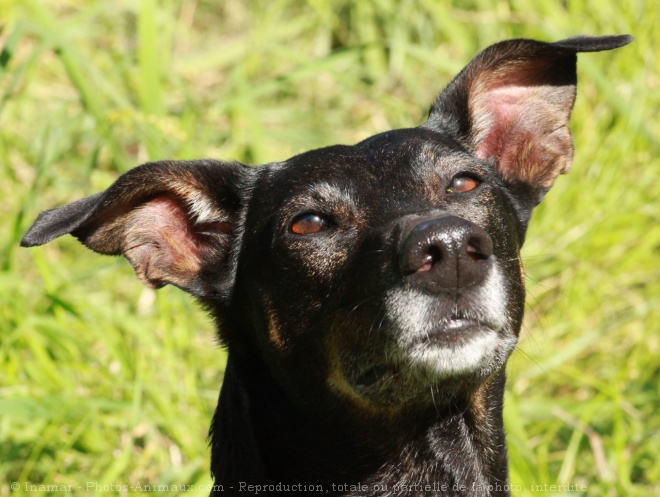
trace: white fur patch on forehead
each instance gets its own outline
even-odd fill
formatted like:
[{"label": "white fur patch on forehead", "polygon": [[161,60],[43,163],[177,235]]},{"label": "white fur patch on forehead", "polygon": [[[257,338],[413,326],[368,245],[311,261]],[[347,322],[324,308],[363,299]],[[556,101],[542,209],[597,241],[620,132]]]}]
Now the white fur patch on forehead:
[{"label": "white fur patch on forehead", "polygon": [[308,189],[314,199],[335,203],[340,203],[351,207],[355,205],[355,201],[352,190],[346,187],[333,184],[325,181],[321,181],[314,184]]},{"label": "white fur patch on forehead", "polygon": [[338,214],[350,216],[357,211],[357,202],[350,184],[341,186],[324,181],[320,181],[305,187],[304,192],[296,192],[292,198],[285,204],[283,211],[294,211],[304,209],[316,209],[332,211]]},{"label": "white fur patch on forehead", "polygon": [[429,168],[436,170],[441,169],[457,169],[462,166],[469,167],[474,167],[476,162],[473,156],[466,151],[459,149],[448,147],[446,148],[435,143],[425,143],[422,147],[420,152],[413,162],[413,171],[423,171]]}]

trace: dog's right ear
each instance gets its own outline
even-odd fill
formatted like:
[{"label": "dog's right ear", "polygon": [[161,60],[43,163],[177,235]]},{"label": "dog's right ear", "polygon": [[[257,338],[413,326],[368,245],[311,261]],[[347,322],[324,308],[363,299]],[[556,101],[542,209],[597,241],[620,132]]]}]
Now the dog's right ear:
[{"label": "dog's right ear", "polygon": [[576,93],[576,71],[577,53],[611,50],[632,42],[632,36],[622,35],[595,37],[579,36],[552,43],[523,39],[504,41],[488,47],[474,58],[440,95],[431,110],[428,121],[422,127],[451,133],[471,153],[481,160],[493,161],[505,181],[532,189],[537,203],[553,183],[557,175],[566,173],[571,166],[573,146],[568,124]]},{"label": "dog's right ear", "polygon": [[41,213],[21,241],[21,245],[27,247],[41,245],[65,234],[71,234],[92,250],[106,255],[124,255],[131,263],[138,277],[150,287],[158,288],[171,283],[197,296],[206,297],[225,293],[230,285],[231,270],[227,267],[233,241],[236,236],[240,208],[243,202],[242,195],[252,175],[252,170],[240,164],[205,160],[192,161],[166,161],[145,164],[126,173],[105,191],[61,207]]}]

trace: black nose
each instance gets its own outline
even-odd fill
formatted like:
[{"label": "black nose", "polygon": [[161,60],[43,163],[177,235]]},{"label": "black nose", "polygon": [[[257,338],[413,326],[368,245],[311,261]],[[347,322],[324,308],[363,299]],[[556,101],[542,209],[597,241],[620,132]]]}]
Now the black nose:
[{"label": "black nose", "polygon": [[401,272],[410,285],[426,292],[433,293],[470,287],[483,281],[490,267],[493,251],[492,239],[484,229],[471,222],[455,216],[445,216],[419,222],[404,239],[399,254]]}]

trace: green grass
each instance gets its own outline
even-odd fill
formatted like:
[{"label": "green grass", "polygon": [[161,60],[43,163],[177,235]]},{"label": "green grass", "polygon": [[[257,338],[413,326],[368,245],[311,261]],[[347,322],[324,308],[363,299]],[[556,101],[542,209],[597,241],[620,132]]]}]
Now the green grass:
[{"label": "green grass", "polygon": [[[580,55],[578,97],[572,121],[576,150],[573,172],[561,178],[534,215],[524,252],[528,284],[527,317],[520,345],[510,362],[506,412],[512,484],[529,489],[514,495],[537,495],[531,484],[585,484],[586,492],[549,492],[545,495],[632,496],[660,495],[660,83],[658,58],[660,6],[651,0],[542,2],[534,1],[340,0],[108,1],[0,0],[0,465],[0,495],[64,495],[68,492],[26,491],[23,482],[72,485],[201,484],[210,483],[205,436],[222,378],[224,353],[215,346],[211,321],[180,291],[168,288],[155,292],[142,287],[125,261],[95,256],[69,237],[39,249],[19,250],[17,241],[38,212],[104,189],[124,170],[151,159],[213,157],[257,163],[283,159],[300,151],[334,143],[353,143],[378,131],[420,124],[434,96],[478,50],[501,39],[520,36],[551,40],[578,34],[632,33],[636,42],[616,52]],[[10,482],[21,482],[21,491],[11,492]]]}]

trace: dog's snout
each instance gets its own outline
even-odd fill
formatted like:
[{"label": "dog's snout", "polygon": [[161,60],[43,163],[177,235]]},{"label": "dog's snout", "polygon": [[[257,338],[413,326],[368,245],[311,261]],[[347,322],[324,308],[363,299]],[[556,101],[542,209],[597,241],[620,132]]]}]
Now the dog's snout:
[{"label": "dog's snout", "polygon": [[401,244],[399,256],[401,273],[411,285],[429,293],[465,288],[478,284],[484,280],[490,267],[493,250],[492,239],[484,229],[469,221],[455,216],[445,216],[420,222],[412,228]]}]

